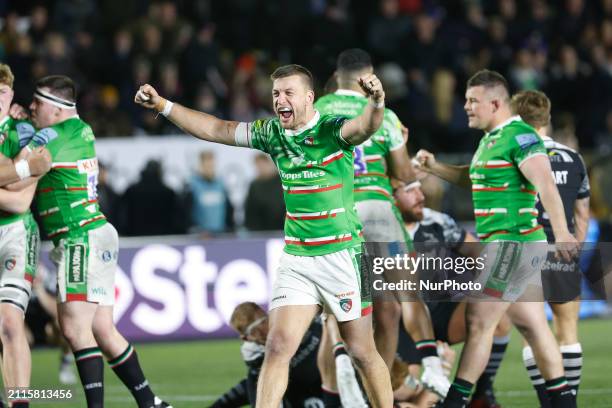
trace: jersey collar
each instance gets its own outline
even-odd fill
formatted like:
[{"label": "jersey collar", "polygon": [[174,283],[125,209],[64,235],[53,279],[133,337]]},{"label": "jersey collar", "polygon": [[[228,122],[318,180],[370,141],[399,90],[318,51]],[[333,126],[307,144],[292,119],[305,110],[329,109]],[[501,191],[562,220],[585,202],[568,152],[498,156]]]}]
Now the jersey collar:
[{"label": "jersey collar", "polygon": [[543,141],[551,141],[554,140],[550,137],[545,135],[541,135],[543,136],[540,136]]},{"label": "jersey collar", "polygon": [[294,130],[288,129],[284,129],[284,133],[289,136],[295,136],[300,134],[307,130],[308,130],[314,127],[318,122],[320,118],[320,113],[316,110],[315,109],[315,114],[311,120],[301,128]]},{"label": "jersey collar", "polygon": [[501,128],[506,126],[512,122],[516,121],[520,121],[523,119],[518,115],[514,115],[516,116],[511,116],[510,118],[500,124],[490,131],[486,133],[488,135],[496,131]]},{"label": "jersey collar", "polygon": [[347,96],[351,96],[363,98],[367,98],[364,95],[356,91],[347,89],[338,89],[335,93],[336,95]]}]

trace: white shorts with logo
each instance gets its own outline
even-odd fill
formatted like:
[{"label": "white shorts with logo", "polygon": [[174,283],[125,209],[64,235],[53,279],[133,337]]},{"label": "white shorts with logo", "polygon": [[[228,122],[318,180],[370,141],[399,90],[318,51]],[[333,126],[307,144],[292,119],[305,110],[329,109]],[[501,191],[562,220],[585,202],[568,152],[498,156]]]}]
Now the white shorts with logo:
[{"label": "white shorts with logo", "polygon": [[116,230],[109,222],[102,226],[88,231],[79,236],[63,238],[51,252],[50,257],[57,267],[58,275],[58,298],[59,302],[80,301],[85,301],[97,303],[101,305],[113,305],[115,297],[114,289],[115,273],[117,265],[118,251],[118,235]]},{"label": "white shorts with logo", "polygon": [[367,246],[375,251],[377,256],[393,256],[400,254],[408,253],[409,249],[406,244],[407,236],[404,227],[403,222],[399,219],[399,215],[390,201],[378,200],[365,200],[356,202],[357,213],[363,227],[363,234],[366,242],[377,244],[375,249],[370,245]]},{"label": "white shorts with logo", "polygon": [[541,268],[547,256],[547,241],[518,242],[514,241],[494,241],[486,244],[480,256],[484,258],[485,266],[475,281],[482,285],[481,293],[486,297],[510,302],[516,302],[525,291],[528,285],[534,285],[541,286]]},{"label": "white shorts with logo", "polygon": [[11,304],[25,313],[30,299],[32,284],[35,274],[38,261],[38,253],[40,241],[38,227],[31,217],[18,220],[9,224],[0,226],[0,302]]},{"label": "white shorts with logo", "polygon": [[354,320],[367,315],[372,311],[371,299],[369,285],[362,279],[360,254],[360,247],[346,249],[329,254],[317,256],[299,256],[283,253],[279,263],[278,272],[273,286],[270,310],[283,306],[306,305],[321,305],[326,313],[332,313],[338,321],[347,321]]}]

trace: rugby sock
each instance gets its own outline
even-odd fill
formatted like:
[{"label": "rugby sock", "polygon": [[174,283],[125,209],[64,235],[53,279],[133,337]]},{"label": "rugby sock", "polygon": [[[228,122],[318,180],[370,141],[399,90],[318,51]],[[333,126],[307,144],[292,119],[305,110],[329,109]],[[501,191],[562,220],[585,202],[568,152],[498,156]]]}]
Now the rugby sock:
[{"label": "rugby sock", "polygon": [[322,397],[324,405],[325,408],[342,408],[342,406],[339,393],[334,391],[329,390],[323,387],[322,388]]},{"label": "rugby sock", "polygon": [[85,394],[88,408],[102,408],[104,404],[103,399],[104,395],[103,382],[103,364],[102,353],[98,347],[92,347],[75,351],[74,355],[77,368]]},{"label": "rugby sock", "polygon": [[462,408],[466,407],[469,400],[472,389],[474,385],[467,381],[457,377],[452,384],[444,401],[442,407],[447,408]]},{"label": "rugby sock", "polygon": [[494,336],[493,343],[489,359],[486,367],[483,373],[479,378],[477,382],[474,394],[477,396],[484,395],[488,390],[492,390],[494,379],[501,363],[510,340],[510,336]]},{"label": "rugby sock", "polygon": [[356,373],[351,360],[346,351],[343,343],[337,343],[334,347],[333,352],[335,357],[336,371],[336,379],[341,401],[343,406],[360,408],[361,407],[368,407],[365,401],[356,377]]},{"label": "rugby sock", "polygon": [[119,378],[131,392],[135,399],[139,408],[149,408],[154,405],[155,396],[152,391],[145,377],[138,361],[137,355],[132,345],[129,344],[125,351],[115,358],[107,362]]},{"label": "rugby sock", "polygon": [[428,357],[438,357],[437,346],[436,341],[432,339],[429,339],[416,342],[415,345],[417,349],[422,360]]},{"label": "rugby sock", "polygon": [[243,379],[243,380],[234,386],[213,403],[209,408],[223,408],[240,407],[244,406],[249,405],[249,401],[247,387],[247,379]]},{"label": "rugby sock", "polygon": [[581,344],[579,343],[568,345],[561,345],[560,348],[563,360],[563,364],[566,378],[570,387],[574,389],[577,395],[580,383],[583,360]]},{"label": "rugby sock", "polygon": [[565,377],[561,377],[552,379],[545,382],[547,391],[549,395],[552,408],[575,408],[576,406],[575,391],[569,386]]},{"label": "rugby sock", "polygon": [[539,402],[541,408],[551,408],[549,396],[546,390],[544,378],[542,376],[537,366],[531,347],[527,346],[523,348],[522,356],[523,354],[523,361],[526,368],[532,384],[536,391]]}]

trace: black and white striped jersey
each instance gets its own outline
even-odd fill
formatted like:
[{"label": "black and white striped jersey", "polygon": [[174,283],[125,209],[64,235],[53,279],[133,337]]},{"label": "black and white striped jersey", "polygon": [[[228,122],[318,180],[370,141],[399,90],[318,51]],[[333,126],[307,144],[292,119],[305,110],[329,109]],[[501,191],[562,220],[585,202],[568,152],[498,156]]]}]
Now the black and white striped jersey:
[{"label": "black and white striped jersey", "polygon": [[[580,154],[567,146],[554,141],[548,137],[543,137],[544,142],[551,165],[553,177],[557,186],[563,203],[568,227],[570,232],[574,233],[574,222],[573,217],[575,201],[590,196],[590,188],[588,176],[585,164]],[[537,222],[543,226],[549,242],[554,242],[554,237],[548,215],[544,210],[541,201],[538,200],[537,207],[539,213]]]}]

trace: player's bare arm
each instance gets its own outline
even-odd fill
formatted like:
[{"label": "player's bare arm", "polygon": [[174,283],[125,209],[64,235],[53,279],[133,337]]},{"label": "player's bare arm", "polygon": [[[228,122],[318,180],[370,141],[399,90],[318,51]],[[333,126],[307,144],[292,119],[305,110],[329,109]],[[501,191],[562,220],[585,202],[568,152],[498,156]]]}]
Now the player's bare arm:
[{"label": "player's bare arm", "polygon": [[406,144],[408,140],[409,132],[408,128],[402,125],[402,134],[404,138],[404,146],[390,151],[388,156],[389,164],[389,169],[392,176],[407,183],[410,183],[416,180],[416,176],[407,150]]},{"label": "player's bare arm", "polygon": [[382,123],[384,115],[384,102],[385,94],[380,81],[374,74],[369,74],[359,79],[359,83],[370,100],[361,115],[347,121],[342,128],[342,138],[348,143],[354,145],[359,145],[369,138],[375,131],[379,129]]},{"label": "player's bare arm", "polygon": [[196,137],[207,141],[235,146],[235,132],[239,122],[222,120],[214,116],[185,107],[177,103],[173,103],[160,96],[154,88],[150,84],[145,84],[140,87],[135,96],[134,101],[138,104],[149,109],[152,109],[164,115],[172,122],[186,132]]},{"label": "player's bare arm", "polygon": [[10,191],[0,187],[0,210],[15,214],[25,213],[29,208],[33,198],[36,188],[36,183],[32,183],[22,191]]},{"label": "player's bare arm", "polygon": [[469,165],[459,165],[461,166],[447,164],[436,161],[434,154],[421,148],[417,153],[412,163],[420,169],[434,175],[447,181],[465,188],[471,188],[471,181],[469,177]]},{"label": "player's bare arm", "polygon": [[51,167],[51,158],[49,152],[43,147],[38,147],[27,153],[24,157],[21,153],[14,161],[3,164],[0,164],[0,187],[15,183],[33,176],[40,176],[48,172]]},{"label": "player's bare arm", "polygon": [[590,216],[590,200],[588,196],[584,198],[576,200],[574,206],[574,213],[575,235],[577,241],[581,243],[585,241],[587,232],[588,224]]},{"label": "player's bare arm", "polygon": [[546,155],[536,155],[526,160],[521,164],[520,169],[521,173],[534,185],[539,194],[543,206],[549,216],[559,254],[565,259],[569,261],[577,254],[578,248],[578,243],[575,237],[569,232],[565,216],[563,204],[556,185],[551,175],[552,172],[549,159]]}]

